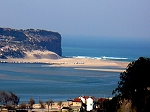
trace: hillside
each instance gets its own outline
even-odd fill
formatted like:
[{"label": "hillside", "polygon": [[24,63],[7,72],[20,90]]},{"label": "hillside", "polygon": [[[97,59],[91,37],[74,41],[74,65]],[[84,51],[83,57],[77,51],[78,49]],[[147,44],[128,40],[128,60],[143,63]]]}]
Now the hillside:
[{"label": "hillside", "polygon": [[55,32],[38,29],[36,30],[32,29],[28,29],[24,30],[20,29],[20,30],[8,28],[0,28],[0,58],[4,58],[7,59],[8,57],[15,58],[24,58],[26,55],[25,51],[26,52],[35,50],[44,51],[46,50],[54,52],[60,56],[62,55],[61,44],[61,35],[59,33]]}]

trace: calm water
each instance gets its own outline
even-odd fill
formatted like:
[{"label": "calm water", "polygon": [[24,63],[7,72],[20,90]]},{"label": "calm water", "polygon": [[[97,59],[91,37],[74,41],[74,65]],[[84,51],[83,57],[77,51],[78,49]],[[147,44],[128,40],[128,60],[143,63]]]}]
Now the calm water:
[{"label": "calm water", "polygon": [[117,82],[119,79],[119,73],[115,73],[85,70],[78,70],[71,67],[70,68],[66,67],[50,67],[46,65],[42,64],[16,64],[4,63],[0,63],[0,90],[11,91],[15,93],[19,96],[21,101],[28,101],[28,99],[32,97],[33,98],[37,101],[40,99],[42,100],[53,99],[54,101],[65,100],[65,101],[70,98],[74,98],[83,95],[89,95],[97,97],[111,97],[111,95],[112,89],[116,87]]}]

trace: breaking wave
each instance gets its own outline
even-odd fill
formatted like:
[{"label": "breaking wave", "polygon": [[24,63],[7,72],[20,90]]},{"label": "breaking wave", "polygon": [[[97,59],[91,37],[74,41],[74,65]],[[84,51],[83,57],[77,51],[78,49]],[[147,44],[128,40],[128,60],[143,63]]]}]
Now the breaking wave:
[{"label": "breaking wave", "polygon": [[128,61],[129,59],[130,58],[122,57],[112,57],[102,56],[98,57],[86,56],[67,56],[65,57],[72,58],[84,58],[95,59],[108,60],[113,60],[124,61]]}]

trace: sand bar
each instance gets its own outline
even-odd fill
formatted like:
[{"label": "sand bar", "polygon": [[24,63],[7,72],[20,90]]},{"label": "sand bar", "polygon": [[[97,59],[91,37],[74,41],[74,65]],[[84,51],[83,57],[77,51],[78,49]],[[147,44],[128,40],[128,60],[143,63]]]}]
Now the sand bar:
[{"label": "sand bar", "polygon": [[[91,71],[92,70],[99,70],[97,69],[93,69],[93,67],[105,67],[103,66],[108,67],[126,68],[129,63],[130,62],[124,62],[108,60],[97,59],[83,58],[63,58],[52,52],[47,52],[49,51],[43,52],[38,51],[34,51],[32,52],[27,52],[27,54],[25,58],[12,58],[4,59],[0,59],[1,62],[5,62],[6,60],[6,62],[15,63],[45,63],[51,65],[49,66],[62,67],[78,67],[78,70],[80,66],[81,67],[80,70],[81,68],[87,70],[83,67],[92,67]],[[106,71],[106,69],[98,69],[102,71]],[[111,71],[113,72],[114,70],[107,69],[107,71]],[[120,72],[122,70],[116,70],[116,71]],[[88,70],[90,70],[89,68]]]},{"label": "sand bar", "polygon": [[92,68],[75,68],[73,69],[85,70],[89,70],[98,71],[111,72],[119,72],[119,73],[124,71],[125,70],[113,69],[104,69]]},{"label": "sand bar", "polygon": [[[41,63],[49,65],[51,67],[74,67],[75,69],[86,70],[104,71],[115,72],[123,72],[123,70],[117,69],[97,69],[93,67],[111,67],[122,68],[126,68],[129,63],[130,62],[126,62],[112,61],[108,60],[92,59],[88,59],[84,58],[86,59],[80,58],[70,58],[54,59],[23,59],[19,58],[17,59],[11,58],[9,59],[0,59],[0,61],[1,61],[5,62],[4,61],[12,63]],[[86,68],[87,67],[89,68]]]}]

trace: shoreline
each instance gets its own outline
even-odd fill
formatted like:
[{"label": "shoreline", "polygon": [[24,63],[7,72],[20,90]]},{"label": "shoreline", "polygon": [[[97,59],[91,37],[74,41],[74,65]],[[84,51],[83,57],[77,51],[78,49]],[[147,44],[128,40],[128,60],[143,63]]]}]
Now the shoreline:
[{"label": "shoreline", "polygon": [[7,59],[0,59],[0,63],[38,63],[49,64],[53,66],[59,66],[66,67],[64,66],[71,67],[96,67],[100,66],[98,67],[105,66],[119,67],[123,68],[128,66],[127,65],[131,62],[120,61],[106,60],[99,59],[95,59],[79,58],[69,58],[53,59],[47,59],[41,58],[43,59],[28,58],[30,59],[26,58],[11,58]]},{"label": "shoreline", "polygon": [[83,67],[81,68],[88,67],[111,67],[122,68],[126,68],[129,63],[129,62],[120,61],[110,60],[94,58],[95,59],[91,58],[83,58],[82,56],[78,57],[61,57],[55,53],[50,51],[45,51],[43,52],[38,50],[34,50],[31,52],[25,52],[26,54],[27,55],[23,58],[12,58],[8,57],[8,59],[0,59],[0,62],[3,63],[34,63],[38,64],[36,63],[43,64],[48,64],[52,67]]},{"label": "shoreline", "polygon": [[[116,61],[108,60],[96,59],[80,58],[68,58],[54,59],[50,59],[44,58],[40,59],[34,58],[11,58],[7,59],[0,59],[0,63],[28,63],[43,64],[47,64],[49,68],[50,67],[74,67],[74,69],[87,70],[103,71],[116,72],[122,72],[123,70],[118,69],[121,68],[126,68],[129,63],[130,62]],[[110,67],[112,68],[106,69],[95,69],[97,68],[96,67]],[[94,68],[92,67],[95,67],[96,68]]]}]

